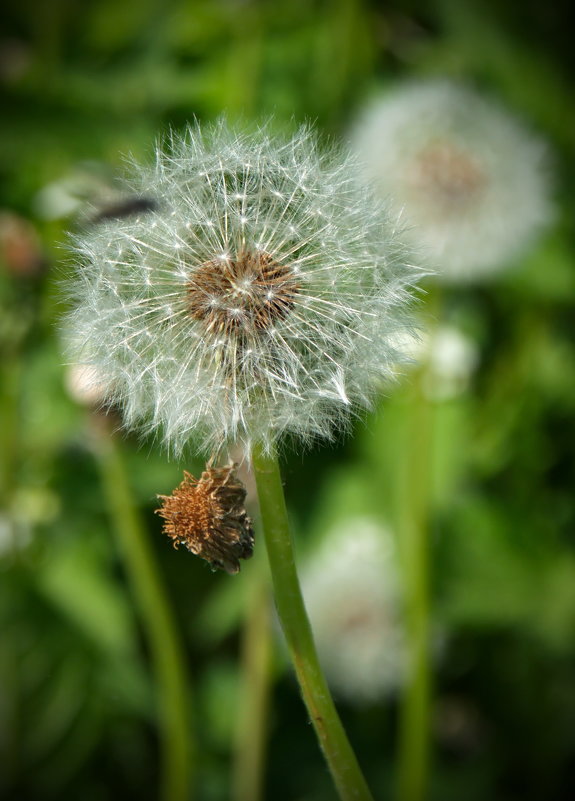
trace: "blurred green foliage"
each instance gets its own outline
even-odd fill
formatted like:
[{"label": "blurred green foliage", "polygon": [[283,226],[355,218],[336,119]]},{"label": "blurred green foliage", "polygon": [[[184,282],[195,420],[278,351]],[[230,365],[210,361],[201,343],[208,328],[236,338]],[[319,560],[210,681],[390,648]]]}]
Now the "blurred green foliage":
[{"label": "blurred green foliage", "polygon": [[[58,340],[58,319],[64,306],[59,284],[70,268],[65,232],[78,224],[64,207],[70,181],[88,188],[121,170],[125,153],[149,159],[157,135],[192,118],[211,119],[222,112],[250,120],[273,114],[275,126],[286,128],[311,117],[323,136],[344,136],[355,109],[374,89],[404,76],[448,75],[473,82],[504,101],[547,138],[554,149],[558,219],[554,228],[511,272],[486,286],[444,291],[443,315],[471,336],[479,351],[479,365],[468,387],[451,398],[434,401],[434,613],[445,640],[438,666],[434,735],[436,758],[430,798],[445,801],[568,801],[575,782],[575,513],[573,446],[575,439],[575,234],[573,60],[566,1],[552,4],[402,0],[381,4],[364,0],[207,0],[158,2],[95,0],[7,0],[0,44],[0,86],[4,122],[0,134],[0,345],[1,351],[0,428],[0,794],[2,798],[102,801],[108,798],[155,798],[158,771],[154,684],[142,627],[113,534],[92,441],[91,414],[70,396]],[[202,562],[169,547],[153,514],[156,493],[169,493],[186,470],[202,469],[194,458],[171,464],[154,443],[125,436],[122,444],[131,482],[183,634],[197,702],[194,711],[201,755],[197,797],[202,801],[227,798],[238,686],[237,652],[249,566],[236,578],[212,574]],[[399,466],[406,449],[409,376],[372,415],[357,423],[355,436],[302,455],[286,447],[286,487],[302,556],[329,528],[338,509],[369,505],[392,524],[396,522]],[[266,781],[267,797],[282,801],[331,799],[332,789],[294,684],[278,655]],[[393,777],[395,699],[368,707],[341,706],[343,716],[377,797],[388,797]]]}]

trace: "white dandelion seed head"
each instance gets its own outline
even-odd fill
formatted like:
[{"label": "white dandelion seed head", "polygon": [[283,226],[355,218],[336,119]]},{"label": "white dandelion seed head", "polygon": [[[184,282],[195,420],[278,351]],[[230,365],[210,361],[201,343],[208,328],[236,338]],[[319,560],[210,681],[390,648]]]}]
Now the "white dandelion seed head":
[{"label": "white dandelion seed head", "polygon": [[94,366],[114,390],[110,400],[123,406],[127,425],[139,424],[150,431],[160,431],[162,440],[176,453],[190,441],[197,449],[212,451],[235,442],[250,447],[256,440],[268,448],[287,431],[308,440],[329,434],[356,405],[366,405],[381,380],[392,376],[396,349],[390,340],[405,325],[410,289],[423,273],[411,264],[394,216],[355,182],[352,163],[336,154],[320,154],[310,130],[304,127],[292,140],[272,138],[264,129],[252,135],[230,130],[223,121],[205,130],[192,126],[183,137],[172,135],[168,148],[159,147],[153,167],[134,167],[130,190],[136,196],[154,198],[155,206],[148,213],[100,222],[75,239],[79,266],[71,288],[76,307],[67,317],[66,330],[73,360]]},{"label": "white dandelion seed head", "polygon": [[383,195],[390,196],[405,213],[413,243],[420,247],[442,278],[455,281],[476,280],[505,268],[514,257],[530,244],[552,217],[547,150],[543,143],[529,132],[504,109],[487,101],[466,87],[444,80],[409,83],[373,100],[356,124],[352,137],[353,148],[362,164],[361,176],[374,184]]},{"label": "white dandelion seed head", "polygon": [[407,670],[407,656],[401,594],[393,538],[380,522],[370,517],[353,517],[342,520],[325,538],[317,551],[302,568],[302,588],[321,660],[329,682],[335,691],[353,701],[374,701],[394,691],[405,682]]}]

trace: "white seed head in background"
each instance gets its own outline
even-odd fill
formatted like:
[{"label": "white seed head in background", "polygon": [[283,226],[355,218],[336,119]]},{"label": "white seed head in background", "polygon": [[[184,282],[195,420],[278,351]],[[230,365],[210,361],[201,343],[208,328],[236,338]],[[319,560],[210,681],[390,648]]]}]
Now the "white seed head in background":
[{"label": "white seed head in background", "polygon": [[393,538],[380,522],[369,517],[352,517],[340,521],[335,529],[326,535],[317,551],[302,568],[302,588],[321,660],[330,684],[336,692],[352,701],[375,701],[396,690],[406,680],[407,662],[401,595]]},{"label": "white seed head in background", "polygon": [[154,198],[154,208],[124,219],[104,219],[75,239],[78,269],[69,289],[75,304],[64,325],[73,361],[94,366],[114,391],[110,400],[123,406],[127,425],[139,424],[149,431],[158,431],[165,444],[176,453],[190,441],[198,449],[211,451],[236,442],[248,447],[257,440],[269,449],[284,431],[309,439],[330,435],[356,405],[367,405],[383,379],[392,377],[398,354],[391,338],[410,324],[407,312],[411,288],[423,273],[412,265],[395,217],[355,181],[353,162],[334,153],[320,154],[311,131],[305,127],[291,139],[272,138],[265,129],[253,134],[232,131],[222,122],[205,129],[195,126],[158,149],[154,166],[132,168],[129,195]]},{"label": "white seed head in background", "polygon": [[512,259],[530,245],[552,217],[547,151],[543,143],[528,131],[505,110],[493,104],[466,87],[444,80],[406,83],[373,100],[360,116],[352,134],[352,146],[362,165],[360,176],[376,185],[383,196],[392,197],[398,208],[403,209],[412,240],[444,279],[456,281],[474,281],[506,268]]},{"label": "white seed head in background", "polygon": [[461,330],[454,325],[446,324],[431,330],[414,333],[404,332],[398,334],[397,348],[411,360],[398,366],[398,372],[405,374],[409,367],[423,368],[423,389],[426,396],[431,400],[439,401],[451,399],[466,392],[479,363],[479,349],[477,344]]}]

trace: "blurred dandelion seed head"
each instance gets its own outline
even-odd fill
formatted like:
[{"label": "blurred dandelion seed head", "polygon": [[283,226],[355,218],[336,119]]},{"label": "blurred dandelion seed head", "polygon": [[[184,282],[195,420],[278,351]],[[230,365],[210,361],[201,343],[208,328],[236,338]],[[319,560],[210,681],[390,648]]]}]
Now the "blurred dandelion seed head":
[{"label": "blurred dandelion seed head", "polygon": [[412,226],[410,237],[445,279],[459,281],[476,280],[505,268],[513,258],[530,244],[552,216],[546,147],[503,109],[490,103],[467,88],[445,80],[409,83],[373,100],[358,121],[352,135],[353,147],[362,163],[361,178],[373,181],[383,195],[392,197]]},{"label": "blurred dandelion seed head", "polygon": [[366,517],[353,517],[342,521],[326,536],[318,550],[304,567],[302,573],[303,593],[314,631],[321,660],[332,688],[350,700],[374,701],[401,686],[406,678],[407,662],[400,587],[392,536],[377,520]]},{"label": "blurred dandelion seed head", "polygon": [[256,440],[269,448],[286,431],[307,439],[329,435],[355,404],[366,406],[381,380],[392,377],[398,354],[391,338],[410,324],[406,314],[410,290],[422,273],[411,262],[396,219],[369,192],[356,186],[352,162],[334,152],[321,154],[309,129],[303,128],[291,139],[272,138],[264,129],[254,134],[231,131],[223,121],[209,128],[191,127],[183,138],[173,135],[165,148],[158,148],[154,167],[134,167],[129,193],[154,199],[156,206],[144,214],[124,219],[106,219],[77,238],[78,274],[70,289],[77,303],[66,324],[72,360],[97,367],[114,391],[111,400],[123,406],[127,425],[141,424],[150,431],[161,430],[164,442],[177,453],[191,438],[198,449],[214,452],[235,441],[248,448]]},{"label": "blurred dandelion seed head", "polygon": [[479,363],[479,349],[476,343],[459,328],[450,324],[444,324],[431,331],[421,331],[416,333],[404,332],[398,335],[400,340],[397,344],[401,351],[410,358],[397,367],[402,373],[406,373],[406,367],[424,367],[423,384],[423,391],[429,399],[438,401],[451,399],[463,393],[467,390]]}]

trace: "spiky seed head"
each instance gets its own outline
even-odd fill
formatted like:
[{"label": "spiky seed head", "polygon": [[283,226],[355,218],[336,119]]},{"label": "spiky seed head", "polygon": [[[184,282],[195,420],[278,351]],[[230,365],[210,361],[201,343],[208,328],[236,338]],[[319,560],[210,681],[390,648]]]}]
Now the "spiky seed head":
[{"label": "spiky seed head", "polygon": [[197,448],[212,452],[236,442],[248,449],[257,440],[269,449],[285,431],[307,439],[330,434],[356,404],[366,405],[381,380],[392,376],[398,355],[392,338],[410,324],[406,314],[410,288],[422,273],[411,264],[395,218],[367,191],[357,187],[351,161],[334,152],[320,154],[311,131],[303,128],[290,140],[270,136],[265,129],[251,135],[231,130],[222,122],[210,128],[191,127],[183,138],[174,135],[168,146],[158,148],[154,167],[134,167],[129,193],[155,201],[144,213],[121,219],[105,219],[76,239],[79,272],[71,288],[77,303],[67,322],[73,360],[96,366],[107,376],[114,400],[124,407],[126,422],[161,431],[165,443],[177,452],[191,439]]},{"label": "spiky seed head", "polygon": [[547,150],[543,143],[529,132],[504,109],[488,101],[464,86],[444,80],[407,83],[372,101],[360,116],[352,134],[353,147],[362,163],[361,176],[374,183],[383,195],[393,197],[398,207],[404,208],[412,240],[428,257],[441,278],[457,281],[476,280],[505,268],[516,255],[530,244],[552,217]]},{"label": "spiky seed head", "polygon": [[209,463],[199,479],[195,479],[189,472],[184,472],[184,479],[170,496],[158,495],[163,504],[156,511],[164,520],[164,531],[173,542],[175,548],[182,544],[191,552],[208,561],[212,567],[222,569],[231,574],[239,572],[241,560],[252,557],[254,538],[251,521],[244,507],[246,491],[235,472],[236,465],[232,464],[217,469]]}]

